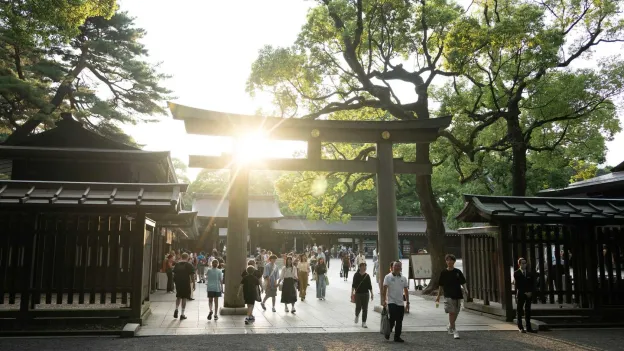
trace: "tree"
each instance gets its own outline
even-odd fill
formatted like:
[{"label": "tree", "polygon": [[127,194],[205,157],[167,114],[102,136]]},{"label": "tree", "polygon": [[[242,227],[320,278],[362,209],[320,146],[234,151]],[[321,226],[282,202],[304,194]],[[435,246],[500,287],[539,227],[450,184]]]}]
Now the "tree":
[{"label": "tree", "polygon": [[[112,4],[114,8],[115,1],[54,1],[65,5],[44,16],[29,17],[34,12],[23,10],[30,3],[44,3],[40,1],[18,1],[4,7],[0,39],[5,50],[0,53],[2,75],[0,79],[0,128],[11,133],[5,142],[11,144],[42,128],[49,128],[63,111],[73,110],[75,116],[84,122],[87,127],[102,134],[129,143],[133,142],[119,129],[119,124],[153,120],[147,116],[166,113],[163,101],[167,99],[170,92],[159,84],[166,76],[157,72],[156,67],[146,61],[147,51],[139,41],[145,34],[144,30],[134,26],[133,19],[123,12],[112,14],[104,4]],[[66,18],[57,27],[52,24],[59,18]]]},{"label": "tree", "polygon": [[453,147],[462,178],[469,180],[483,175],[484,165],[501,156],[511,161],[511,190],[503,193],[519,196],[534,192],[529,183],[530,160],[540,161],[540,153],[561,158],[564,167],[574,160],[584,160],[600,163],[604,162],[606,140],[610,140],[620,129],[613,99],[624,91],[624,62],[619,58],[607,58],[590,68],[572,68],[574,63],[589,56],[597,46],[622,41],[624,37],[624,21],[620,16],[621,6],[619,1],[568,0],[560,1],[548,0],[530,1],[516,0],[500,2],[495,0],[477,3],[473,13],[463,18],[448,37],[449,41],[445,54],[447,69],[462,75],[439,91],[438,97],[443,101],[440,113],[454,115],[453,128],[443,132]]},{"label": "tree", "polygon": [[[445,0],[417,1],[395,0],[322,0],[311,10],[295,44],[289,48],[264,47],[253,65],[248,84],[248,91],[268,90],[273,94],[282,115],[294,116],[305,110],[305,118],[316,118],[327,115],[331,118],[353,112],[353,118],[382,115],[386,118],[405,120],[418,118],[427,119],[433,117],[429,108],[429,88],[436,77],[450,75],[442,70],[442,55],[445,50],[447,35],[463,11],[459,6],[449,4]],[[420,209],[427,221],[427,232],[432,260],[433,278],[428,290],[437,289],[437,278],[444,267],[445,246],[444,241],[445,230],[441,210],[434,195],[430,175],[416,176],[416,190],[420,203]],[[396,82],[411,85],[414,102],[403,103],[397,95]],[[415,152],[417,162],[429,162],[430,151],[428,147],[419,147]],[[406,60],[413,60],[415,68],[409,71],[404,64]]]}]

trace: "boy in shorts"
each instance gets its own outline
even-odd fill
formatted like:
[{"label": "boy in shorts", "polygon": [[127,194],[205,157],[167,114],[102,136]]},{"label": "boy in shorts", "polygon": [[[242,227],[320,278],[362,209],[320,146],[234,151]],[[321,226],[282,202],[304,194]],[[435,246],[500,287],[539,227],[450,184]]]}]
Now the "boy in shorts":
[{"label": "boy in shorts", "polygon": [[449,315],[449,324],[447,328],[448,333],[454,335],[455,340],[460,338],[455,323],[461,308],[461,301],[463,298],[463,292],[468,298],[468,294],[466,286],[466,280],[461,270],[454,267],[457,258],[451,254],[447,254],[445,257],[447,268],[441,272],[439,279],[439,291],[436,299],[436,303],[439,303],[441,294],[443,293],[445,298],[444,305],[445,312]]}]

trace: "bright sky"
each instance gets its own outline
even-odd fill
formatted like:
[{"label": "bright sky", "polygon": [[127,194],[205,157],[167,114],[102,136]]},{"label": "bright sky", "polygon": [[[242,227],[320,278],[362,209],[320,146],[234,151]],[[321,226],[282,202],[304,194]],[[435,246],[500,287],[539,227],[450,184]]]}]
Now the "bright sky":
[{"label": "bright sky", "polygon": [[[245,84],[258,51],[265,45],[290,46],[304,23],[307,10],[315,2],[302,0],[248,0],[228,1],[206,0],[119,0],[121,8],[136,17],[136,24],[148,32],[143,41],[149,51],[151,60],[162,62],[161,70],[173,77],[167,81],[168,88],[174,92],[176,102],[205,109],[235,113],[252,114],[259,108],[270,110],[270,99],[265,96],[253,99],[245,92]],[[188,154],[220,155],[225,152],[231,152],[231,144],[228,138],[186,135],[182,121],[175,121],[169,116],[164,116],[161,122],[128,127],[127,131],[147,150],[161,151],[170,150],[173,156],[188,162]],[[624,160],[624,134],[620,133],[608,146],[607,164],[615,165]],[[276,142],[267,148],[267,154],[273,157],[289,157],[305,144],[289,142]],[[195,177],[200,169],[191,169],[191,178]]]}]

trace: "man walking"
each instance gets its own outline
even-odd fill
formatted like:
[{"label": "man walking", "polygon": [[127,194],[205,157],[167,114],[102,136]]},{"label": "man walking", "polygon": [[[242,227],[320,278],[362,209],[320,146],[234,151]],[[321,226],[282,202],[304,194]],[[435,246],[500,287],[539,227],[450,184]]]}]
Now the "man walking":
[{"label": "man walking", "polygon": [[[519,269],[514,272],[514,281],[517,303],[517,322],[518,328],[521,333],[534,333],[530,322],[531,314],[532,295],[535,285],[534,275],[528,270],[527,260],[519,257],[518,262]],[[525,312],[526,330],[523,328],[522,317],[523,308]]]},{"label": "man walking", "polygon": [[447,254],[445,258],[447,268],[441,272],[439,279],[439,291],[436,299],[436,303],[439,303],[440,297],[443,291],[445,297],[444,306],[444,310],[449,316],[449,324],[447,328],[448,333],[453,335],[455,339],[460,339],[455,323],[461,308],[461,300],[463,299],[462,288],[468,297],[466,286],[466,280],[461,270],[454,267],[457,258],[451,254]]},{"label": "man walking", "polygon": [[[410,306],[408,290],[408,282],[407,278],[401,275],[402,268],[402,264],[400,261],[396,261],[392,266],[392,272],[386,275],[383,281],[383,295],[382,299],[384,308],[387,306],[389,315],[390,327],[390,332],[396,325],[394,339],[395,342],[405,342],[401,339],[402,323],[405,312],[409,313],[409,306]],[[388,333],[385,337],[388,340],[390,336]],[[403,299],[404,295],[406,299],[405,306]]]}]

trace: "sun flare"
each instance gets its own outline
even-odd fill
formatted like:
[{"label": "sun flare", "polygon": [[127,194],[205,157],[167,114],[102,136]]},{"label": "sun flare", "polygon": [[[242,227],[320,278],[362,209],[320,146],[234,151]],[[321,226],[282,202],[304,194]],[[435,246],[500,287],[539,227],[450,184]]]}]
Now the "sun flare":
[{"label": "sun flare", "polygon": [[245,163],[250,163],[260,159],[268,158],[268,152],[269,140],[266,134],[261,131],[256,131],[246,135],[235,141],[234,149],[235,149],[234,155],[235,155],[236,162],[247,164]]}]

